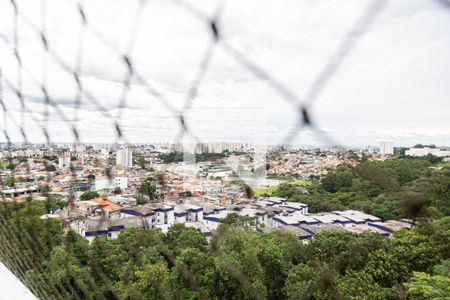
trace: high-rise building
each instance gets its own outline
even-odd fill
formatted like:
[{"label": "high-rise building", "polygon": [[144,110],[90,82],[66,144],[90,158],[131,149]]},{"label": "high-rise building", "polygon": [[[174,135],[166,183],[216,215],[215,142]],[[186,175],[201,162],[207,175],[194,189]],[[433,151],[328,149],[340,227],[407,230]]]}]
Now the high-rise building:
[{"label": "high-rise building", "polygon": [[380,154],[383,155],[393,155],[394,153],[393,143],[391,142],[381,142],[380,145]]},{"label": "high-rise building", "polygon": [[132,159],[132,151],[130,148],[126,147],[121,147],[123,148],[118,148],[116,151],[116,165],[124,166],[130,168],[132,167],[133,160]]},{"label": "high-rise building", "polygon": [[69,155],[65,154],[64,155],[58,158],[58,167],[61,168],[66,168],[70,167],[70,165],[71,159]]}]

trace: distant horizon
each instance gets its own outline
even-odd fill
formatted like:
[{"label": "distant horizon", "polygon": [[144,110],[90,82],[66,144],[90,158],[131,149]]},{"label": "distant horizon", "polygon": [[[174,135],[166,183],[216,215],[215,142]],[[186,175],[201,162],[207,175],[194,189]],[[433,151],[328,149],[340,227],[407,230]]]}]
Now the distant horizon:
[{"label": "distant horizon", "polygon": [[[272,147],[290,146],[291,147],[316,148],[337,148],[341,147],[346,148],[355,148],[359,149],[364,148],[379,148],[381,144],[375,145],[377,144],[359,145],[360,146],[340,144],[334,145],[290,144],[280,145],[282,144],[270,144],[258,143],[235,141],[218,141],[210,141],[204,142],[202,141],[195,144],[239,144],[258,145]],[[49,145],[64,145],[68,146],[75,145],[107,145],[111,146],[118,145],[181,145],[183,144],[190,145],[194,144],[191,142],[183,143],[170,141],[154,142],[119,142],[115,143],[99,142],[76,142],[52,141]],[[412,148],[415,146],[420,144],[424,146],[434,145],[437,148],[450,148],[450,145],[443,145],[432,142],[422,143],[424,142],[419,142],[408,145],[397,145],[393,143],[393,148]],[[30,142],[26,143],[22,141],[17,142],[11,142],[11,144],[16,145],[24,146],[25,145],[44,145],[48,142]],[[5,146],[9,143],[1,141],[0,145]],[[391,141],[380,141],[380,143],[385,142],[393,142]]]}]

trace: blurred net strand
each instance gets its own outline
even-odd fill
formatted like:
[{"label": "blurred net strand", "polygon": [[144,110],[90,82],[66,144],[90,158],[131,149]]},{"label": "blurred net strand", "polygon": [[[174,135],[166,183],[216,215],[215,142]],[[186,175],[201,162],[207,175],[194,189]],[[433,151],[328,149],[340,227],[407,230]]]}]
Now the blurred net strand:
[{"label": "blurred net strand", "polygon": [[[8,232],[4,232],[3,226],[0,230],[0,235],[2,242],[0,245],[0,254],[3,262],[7,265],[8,269],[13,270],[16,274],[18,274],[24,279],[26,278],[26,274],[24,270],[29,270],[34,266],[29,257],[25,256],[23,257],[22,253],[20,253],[18,248],[11,244],[10,239],[12,236],[16,237],[17,233]],[[40,285],[37,286],[41,289],[36,290],[34,286],[29,288],[34,292],[39,292],[48,297],[47,291]],[[10,257],[10,253],[14,253],[15,261]]]},{"label": "blurred net strand", "polygon": [[21,126],[20,130],[22,134],[25,143],[27,143],[27,138],[26,134],[24,130],[25,122],[25,117],[24,113],[25,107],[24,99],[21,97],[22,93],[22,87],[23,83],[22,78],[22,61],[19,42],[19,30],[18,9],[17,4],[12,0],[11,1],[12,7],[14,12],[13,25],[13,42],[14,52],[16,60],[17,66],[16,70],[17,72],[16,77],[17,75],[17,95],[19,99],[21,107],[22,108],[20,126]]},{"label": "blurred net strand", "polygon": [[3,128],[3,133],[7,142],[8,148],[11,144],[11,139],[9,134],[8,123],[9,125],[8,119],[10,119],[13,124],[17,126],[15,127],[20,127],[20,125],[15,119],[9,112],[8,107],[7,107],[4,95],[3,84],[4,81],[2,69],[0,67],[0,104],[2,108]]},{"label": "blurred net strand", "polygon": [[[265,81],[285,99],[289,102],[296,103],[300,106],[299,113],[300,123],[312,128],[313,124],[311,120],[309,108],[325,87],[329,81],[339,69],[341,62],[350,54],[353,47],[364,33],[375,18],[377,14],[385,4],[387,0],[377,0],[370,2],[354,28],[348,33],[332,58],[322,71],[318,75],[305,96],[305,103],[301,104],[296,95],[282,83],[274,79],[269,72],[261,68],[257,64],[253,63],[221,38],[219,41],[219,34],[217,26],[217,18],[211,19],[201,10],[185,1],[177,0],[172,1],[177,4],[198,19],[202,21],[208,22],[215,37],[215,41],[231,56],[239,63],[259,78]],[[75,1],[81,16],[83,28],[89,27],[106,44],[121,54],[124,61],[128,69],[126,79],[121,82],[123,86],[123,92],[119,106],[119,117],[122,113],[122,109],[126,100],[126,96],[129,90],[133,75],[133,73],[140,83],[148,83],[143,77],[138,75],[132,64],[130,55],[123,55],[117,46],[99,31],[87,23],[86,14],[80,1]],[[180,125],[182,132],[187,132],[188,128],[185,116],[185,112],[192,105],[192,101],[196,96],[197,91],[200,84],[209,67],[209,56],[212,56],[212,52],[206,51],[200,67],[200,71],[197,78],[199,82],[194,81],[191,87],[183,109],[180,114]],[[79,70],[70,68],[57,54],[50,51],[55,60],[68,72],[73,74],[80,91],[81,80],[77,74]],[[79,94],[88,94],[84,95],[99,108],[106,117],[114,119],[89,92],[84,91]],[[124,136],[116,116],[114,123],[114,127],[119,138]],[[15,0],[11,0],[15,14],[15,19],[18,20],[19,11]],[[283,143],[288,143],[296,137],[290,134],[284,139]],[[45,35],[43,30],[41,30],[41,35],[43,42],[49,50]],[[36,29],[34,25],[26,18],[22,14],[21,16],[30,27]],[[150,90],[152,95],[161,98],[161,94],[154,90]],[[138,7],[143,6],[144,0],[138,0]],[[74,130],[75,139],[78,141],[78,132]],[[434,0],[439,2],[448,3],[448,1],[442,0]],[[294,128],[298,131],[297,124]],[[18,86],[19,92],[22,87]],[[165,99],[162,102],[167,103]]]},{"label": "blurred net strand", "polygon": [[437,3],[443,6],[444,8],[449,9],[450,9],[450,0],[433,0]]},{"label": "blurred net strand", "polygon": [[339,45],[326,64],[317,75],[307,92],[304,99],[304,103],[308,108],[316,101],[331,79],[336,75],[346,58],[350,56],[352,52],[356,47],[358,43],[365,34],[371,25],[387,3],[387,0],[371,0],[367,6],[365,7],[363,12],[356,22],[344,37]]},{"label": "blurred net strand", "polygon": [[336,75],[346,58],[351,55],[352,51],[357,45],[360,40],[365,34],[371,25],[387,3],[387,0],[372,0],[364,9],[364,11],[350,30],[344,37],[336,50],[322,70],[320,71],[307,91],[303,102],[297,104],[301,122],[292,128],[283,140],[281,144],[288,144],[293,141],[301,130],[307,126],[310,127],[325,144],[338,145],[339,143],[310,121],[310,114],[311,108],[332,78]]},{"label": "blurred net strand", "polygon": [[[56,114],[67,124],[71,124],[71,122],[64,112],[60,109],[59,104],[51,99],[45,84],[48,80],[42,81],[45,83],[41,83],[31,71],[25,66],[27,65],[22,65],[22,69],[31,80],[42,92],[44,101],[43,102],[46,108],[47,108],[44,112],[44,116],[43,120],[45,121],[45,125],[43,129],[44,135],[48,143],[50,140],[48,129],[48,124],[49,118],[48,120],[49,115],[48,108],[50,105],[54,109]],[[13,81],[8,80],[4,77],[5,80],[14,92],[18,98],[23,98],[25,97],[20,91],[12,82]],[[9,41],[6,36],[0,34],[0,38],[4,41],[7,46],[10,47]],[[23,102],[25,109],[27,112],[25,102]],[[28,112],[32,112],[29,110],[28,108]],[[44,77],[47,78],[46,74]]]},{"label": "blurred net strand", "polygon": [[[22,120],[25,113],[29,113],[32,119],[35,123],[39,125],[40,121],[36,116],[33,111],[27,108],[24,94],[21,92],[20,87],[15,86],[6,76],[2,76],[4,81],[9,88],[20,101]],[[22,134],[22,137],[24,137],[24,141],[26,141],[26,137],[23,123],[19,124],[10,114],[9,117],[20,130]],[[2,102],[3,113],[7,113],[7,108],[4,102]],[[26,73],[30,73],[25,66],[20,67]],[[7,43],[7,39],[0,33],[0,38]],[[15,51],[12,49],[13,53]],[[5,126],[6,129],[6,123]]]},{"label": "blurred net strand", "polygon": [[[36,125],[40,126],[41,121],[30,108],[26,105],[25,104],[25,95],[21,94],[17,87],[6,77],[4,75],[3,79],[7,86],[8,86],[9,90],[11,90],[20,101],[24,103],[23,107],[21,109],[21,113],[28,113],[31,118]],[[15,121],[14,121],[16,126],[20,127],[23,125],[17,123],[19,122]],[[10,116],[13,121],[14,119]],[[6,110],[6,106],[4,106],[5,108]]]},{"label": "blurred net strand", "polygon": [[[31,80],[41,91],[44,99],[43,103],[48,103],[48,107],[49,106],[53,107],[55,111],[58,115],[65,123],[70,124],[70,119],[66,115],[61,109],[59,104],[51,99],[45,86],[41,84],[32,72],[25,65],[21,68]],[[9,86],[9,89],[14,93],[17,98],[23,98],[24,102],[25,111],[30,113],[32,116],[34,121],[40,123],[35,116],[33,117],[34,112],[27,107],[24,100],[27,96],[19,92],[18,88],[7,77],[3,75],[4,82]],[[46,131],[44,127],[44,135],[47,137]],[[1,33],[0,36],[1,38]]]},{"label": "blurred net strand", "polygon": [[[3,74],[0,68],[0,95],[3,114],[6,121],[7,113],[7,109],[3,97],[3,82],[5,82],[16,95],[20,101],[21,107],[21,123],[17,124],[14,118],[10,115],[10,119],[19,127],[24,140],[25,146],[27,143],[27,136],[24,129],[25,123],[24,124],[25,112],[30,112],[33,117],[32,112],[27,109],[25,105],[25,101],[23,97],[22,88],[22,60],[20,57],[20,53],[18,49],[17,22],[17,18],[14,18],[14,52],[16,56],[18,64],[17,63],[18,80],[17,82],[18,88],[14,89],[14,85],[10,82],[7,79]],[[25,238],[25,243],[32,251],[37,252],[42,251],[42,244],[39,240],[36,248],[36,242],[27,231],[21,233],[18,230],[18,226],[12,226],[13,232],[11,232],[11,228],[2,226],[0,230],[2,235],[5,228],[8,232],[9,237],[13,237],[17,240],[24,241],[23,238]],[[25,258],[17,252],[20,250],[13,247],[9,247],[5,242],[7,239],[2,238],[2,247],[6,246],[10,252],[19,254],[16,256],[23,265],[23,259],[28,259],[32,263],[30,258],[25,255]],[[4,132],[9,146],[11,142],[7,129],[6,122],[5,124]],[[31,174],[28,159],[26,162],[27,177]],[[15,16],[18,10],[15,2],[11,0],[15,14]],[[1,214],[1,223],[5,224],[5,216]],[[40,272],[44,271],[40,265],[36,265]],[[2,192],[2,199],[5,200],[4,194]],[[14,171],[11,176],[14,181]],[[43,295],[46,295],[46,291],[43,289]],[[33,116],[35,122],[39,121]],[[27,275],[23,275],[25,280],[26,276]],[[17,203],[15,199],[13,203]],[[26,267],[29,269],[30,265]],[[10,161],[12,155],[10,155]],[[5,258],[5,255],[1,256]]]},{"label": "blurred net strand", "polygon": [[[145,91],[150,95],[158,99],[169,111],[173,113],[177,113],[178,111],[163,94],[159,91],[152,85],[148,81],[138,70],[136,65],[132,63],[132,58],[124,53],[117,44],[95,27],[92,22],[90,22],[87,16],[87,14],[83,9],[85,20],[85,26],[87,30],[88,30],[101,41],[104,45],[117,54],[118,59],[122,61],[129,70],[130,66],[131,66],[133,74],[133,78],[130,79],[130,83],[141,85],[146,87]],[[142,10],[136,13],[135,17],[141,18],[142,11],[144,8],[144,3],[148,0],[135,0],[139,2],[137,7],[141,6]],[[135,41],[132,39],[130,39],[128,48],[131,52],[131,48],[130,44],[134,45]],[[124,85],[124,81],[118,81],[117,83]],[[131,30],[138,30],[138,24],[136,24],[136,28]],[[135,81],[131,81],[134,77]]]},{"label": "blurred net strand", "polygon": [[[46,140],[49,145],[50,139],[48,127],[49,123],[49,105],[50,107],[49,98],[47,94],[48,93],[44,93],[43,112],[43,120],[42,124],[43,130]],[[42,86],[47,88],[48,84],[48,47],[46,47],[45,40],[41,38],[43,50],[43,55],[42,60],[43,58],[42,73]],[[47,22],[46,23],[47,17],[47,0],[41,0],[41,32],[46,34]]]},{"label": "blurred net strand", "polygon": [[[18,231],[19,227],[16,223],[15,226],[1,226],[0,231],[1,236],[6,229],[7,238],[2,238],[2,243],[0,243],[0,249],[5,246],[12,253],[17,253],[16,257],[22,266],[26,266],[25,270],[29,270],[34,269],[30,266],[33,266],[37,268],[39,272],[43,273],[44,271],[40,264],[34,264],[30,257],[26,255],[21,255],[20,250],[12,244],[11,237],[20,244],[20,242],[27,246],[29,251],[30,250],[37,253],[42,252],[42,241],[33,239],[28,231],[24,230]],[[0,214],[1,222],[2,220],[3,225],[6,224],[6,219],[4,215]],[[19,268],[13,268],[13,270],[17,272]],[[45,295],[47,292],[44,288],[43,291]],[[10,257],[8,256],[2,256],[2,260],[5,257]],[[26,273],[23,278],[26,279]],[[16,204],[18,202],[13,202]],[[14,267],[14,264],[11,266]]]},{"label": "blurred net strand", "polygon": [[118,112],[116,116],[116,120],[115,124],[117,135],[118,142],[122,137],[122,131],[120,125],[123,111],[126,106],[128,96],[130,92],[131,88],[131,83],[133,79],[134,73],[134,67],[132,59],[132,52],[137,39],[138,32],[142,17],[142,14],[146,0],[138,0],[136,7],[135,15],[133,20],[129,34],[129,38],[127,46],[122,58],[123,62],[127,69],[123,78],[122,91],[119,97],[118,102]]},{"label": "blurred net strand", "polygon": [[[192,106],[194,101],[198,94],[201,85],[208,71],[218,44],[221,37],[217,25],[224,10],[225,0],[222,0],[216,7],[214,15],[211,19],[206,19],[211,35],[210,40],[200,62],[200,64],[187,92],[182,110],[179,116],[180,126],[180,130],[175,140],[176,144],[182,141],[185,136],[187,136],[194,140],[194,144],[199,144],[200,140],[191,132],[190,127],[187,123],[186,114]],[[195,11],[192,7],[190,11]],[[203,19],[207,17],[200,17]]]},{"label": "blurred net strand", "polygon": [[[25,268],[22,270],[31,270],[34,268],[38,269],[38,271],[42,273],[44,272],[43,268],[39,264],[35,264],[32,260],[28,255],[23,255],[17,247],[12,244],[11,237],[13,237],[14,241],[18,243],[26,246],[30,250],[34,252],[42,251],[37,249],[35,240],[32,238],[28,232],[23,233],[16,230],[19,226],[8,226],[5,233],[5,227],[0,228],[0,236],[2,236],[2,242],[0,246],[0,249],[6,248],[9,252],[2,256],[2,260],[5,258],[9,258],[9,253],[15,253],[15,258],[14,262],[10,268],[15,272],[20,272],[18,273],[23,275],[22,279],[27,279],[27,274],[19,268],[17,266],[23,265],[21,266]],[[48,295],[46,289],[39,285],[38,286],[38,290],[44,295]],[[53,297],[61,298],[59,294],[54,294]],[[33,286],[31,290],[36,289],[36,286]],[[58,287],[64,289],[60,284]],[[8,227],[12,227],[14,231],[13,231]]]},{"label": "blurred net strand", "polygon": [[11,3],[14,14],[13,21],[13,50],[16,62],[16,73],[17,89],[16,94],[19,100],[20,105],[22,109],[21,113],[19,130],[23,138],[25,144],[27,144],[27,136],[24,129],[25,124],[24,107],[24,102],[21,96],[22,92],[22,60],[19,45],[19,30],[18,9],[17,5],[14,0],[11,0],[10,4]]},{"label": "blurred net strand", "polygon": [[[29,246],[31,250],[32,249],[36,249],[32,238],[28,235],[29,236],[25,236],[26,238],[25,244]],[[91,289],[96,287],[94,281],[90,276],[89,274],[85,274],[87,278],[88,283],[91,285]],[[3,78],[5,82],[9,87],[11,91],[16,91],[15,87],[13,85],[8,79],[4,78]],[[70,168],[72,173],[71,178],[71,184],[73,184],[73,181],[76,176],[73,166],[71,164],[71,168]],[[107,283],[108,285],[106,275],[98,273],[98,275],[102,277],[106,285]],[[64,120],[66,123],[70,122],[68,118],[63,114],[61,112],[60,116],[64,116]],[[65,286],[61,286],[59,285],[58,287],[63,290],[70,292]],[[30,77],[32,78],[34,82],[38,82],[30,72]],[[14,232],[16,233],[12,236],[18,237],[20,233],[19,232]],[[12,120],[16,123],[17,127],[19,124],[13,119]],[[33,112],[28,109],[26,111],[31,113]],[[36,118],[34,118],[34,122],[38,122]],[[29,171],[29,165],[27,162],[27,168]],[[39,270],[42,274],[43,270],[43,269]],[[109,286],[112,287],[112,285],[110,282]],[[2,100],[3,107],[5,107],[3,102]],[[35,252],[38,253],[37,249]],[[48,194],[47,196],[47,201],[48,199]],[[8,136],[8,140],[9,142],[9,138]],[[28,170],[28,174],[30,173]]]},{"label": "blurred net strand", "polygon": [[[84,12],[82,8],[82,3],[78,2],[80,23],[78,35],[77,51],[74,69],[74,74],[81,74],[82,63],[83,57],[83,52],[85,41],[85,36],[86,18]],[[79,76],[75,76],[76,83],[77,89],[75,99],[75,110],[73,119],[72,124],[72,129],[75,139],[75,143],[78,143],[80,137],[77,128],[76,123],[78,120],[79,111],[81,106],[83,91],[83,86]]]},{"label": "blurred net strand", "polygon": [[[2,70],[0,67],[0,102],[2,107],[3,127],[3,133],[7,142],[8,160],[9,165],[11,166],[12,164],[12,159],[11,140],[10,135],[8,129],[8,117],[17,127],[21,126],[15,120],[9,112],[7,107],[5,103],[3,85],[3,80],[4,82]],[[14,170],[12,170],[10,176],[11,179],[14,180]],[[2,200],[5,201],[5,196],[2,192],[1,194]],[[3,184],[3,179],[2,181],[2,186]]]},{"label": "blurred net strand", "polygon": [[[75,82],[84,97],[90,101],[93,105],[97,107],[103,116],[111,120],[116,131],[123,138],[121,131],[116,119],[85,87],[81,87],[82,83],[81,74],[75,69],[65,62],[63,58],[51,48],[50,49],[48,39],[45,33],[41,30],[27,17],[17,9],[15,13],[19,16],[22,21],[33,30],[40,35],[42,42],[48,53],[53,60],[63,70],[67,73],[73,76]],[[100,31],[93,29],[92,25],[88,22],[86,14],[83,8],[78,1],[76,7],[80,14],[83,26],[92,30],[101,41],[119,54],[121,59],[129,66],[131,66],[131,60],[124,56],[117,46],[105,36],[100,33]],[[153,96],[161,100],[170,111],[176,112],[172,105],[170,105],[169,101],[163,97],[161,93],[155,90],[143,76],[139,75],[135,68],[133,68],[133,72],[140,83],[145,85],[148,88],[145,90]],[[74,135],[76,141],[78,138],[78,134],[75,130]],[[142,3],[146,0],[137,0]],[[125,82],[119,82],[123,85]],[[16,0],[10,0],[13,2]]]},{"label": "blurred net strand", "polygon": [[[223,39],[218,27],[218,16],[210,18],[203,12],[185,1],[173,0],[178,5],[209,26],[214,38],[205,51],[197,72],[191,84],[181,112],[173,107],[169,101],[149,83],[147,79],[138,72],[133,63],[131,54],[136,34],[141,12],[138,7],[138,16],[132,29],[128,48],[124,53],[107,37],[100,32],[87,21],[82,2],[76,1],[81,20],[77,59],[73,68],[68,65],[54,50],[49,48],[45,24],[45,4],[46,0],[42,0],[44,10],[40,29],[35,26],[19,11],[15,0],[11,0],[15,14],[14,45],[18,68],[18,79],[16,87],[0,73],[0,97],[4,122],[4,133],[9,145],[11,141],[8,132],[7,121],[9,117],[15,125],[20,127],[25,143],[28,141],[24,130],[25,112],[33,112],[25,104],[25,100],[22,94],[22,71],[32,75],[23,66],[19,51],[18,32],[18,20],[20,16],[32,29],[38,32],[41,39],[44,51],[44,60],[47,61],[49,56],[67,73],[72,74],[77,85],[76,106],[76,114],[71,123],[76,143],[80,139],[75,125],[83,96],[97,107],[105,117],[114,120],[117,135],[120,139],[123,134],[119,123],[122,115],[122,111],[126,106],[127,98],[132,84],[140,84],[146,87],[146,92],[163,102],[169,111],[179,114],[182,134],[190,132],[186,123],[185,112],[191,108],[209,68],[214,52],[218,45],[239,64],[265,82],[288,102],[299,110],[299,125],[301,130],[308,126],[319,136],[326,139],[330,139],[326,134],[312,124],[310,113],[310,106],[315,102],[330,80],[338,71],[342,62],[350,55],[352,50],[386,2],[386,0],[375,0],[368,5],[365,12],[351,31],[346,36],[329,62],[319,74],[306,94],[304,103],[300,103],[299,98],[285,85],[273,77],[271,73],[250,60]],[[99,101],[82,86],[82,52],[85,30],[90,30],[100,40],[118,53],[120,58],[126,66],[127,71],[122,82],[122,92],[119,98],[118,115],[114,117],[104,108]],[[44,115],[43,125],[47,140],[49,143],[48,128],[49,115],[48,110],[49,106],[53,107],[64,122],[70,122],[60,109],[58,103],[51,100],[46,89],[48,68],[45,62],[43,69],[42,83],[35,81],[42,89],[45,100],[44,104],[47,111]],[[4,102],[2,83],[3,79],[11,90],[15,92],[21,102],[22,116],[20,124],[11,116]],[[180,265],[173,254],[165,253],[175,265]],[[294,139],[298,132],[294,131],[293,135],[287,138],[285,142],[288,143]],[[437,0],[436,1],[450,7],[449,1]],[[226,261],[226,265],[232,269],[233,265]],[[138,0],[142,6],[145,0]],[[233,276],[241,276],[233,271]],[[196,279],[189,273],[190,279]],[[166,246],[163,241],[161,245]],[[109,280],[106,276],[104,280]]]},{"label": "blurred net strand", "polygon": [[[52,49],[49,45],[48,37],[27,17],[22,13],[20,13],[20,9],[16,11],[21,20],[32,30],[41,37],[41,41],[52,59],[60,68],[73,77],[75,84],[82,84],[82,80],[80,74],[76,72],[76,70],[67,63],[65,61],[59,54]],[[102,104],[101,104],[85,87],[81,89],[83,96],[91,102],[99,111],[103,116],[113,121],[115,119]],[[74,138],[76,141],[78,137],[74,134]],[[17,0],[11,0],[13,2]]]},{"label": "blurred net strand", "polygon": [[[262,80],[267,84],[285,100],[294,107],[300,103],[300,101],[296,94],[280,81],[276,79],[266,70],[250,60],[236,49],[223,38],[218,27],[218,18],[211,19],[207,17],[200,10],[184,1],[178,0],[172,0],[181,7],[185,9],[195,17],[205,22],[208,22],[216,43],[235,61],[258,78]],[[312,122],[309,114],[309,110],[307,106],[301,105],[299,111],[299,123],[301,124],[301,128],[308,126],[314,128],[315,126]],[[298,129],[293,132],[292,131],[282,140],[282,144],[287,144],[294,140],[298,134]],[[206,74],[209,64],[208,57],[209,53],[205,54],[207,63],[203,68],[200,68],[202,76]],[[187,131],[186,121],[183,112],[181,119],[182,130]],[[198,88],[195,81],[191,88],[196,94]],[[192,100],[188,98],[189,100],[187,108],[189,108]],[[329,141],[328,137],[324,140]]]}]

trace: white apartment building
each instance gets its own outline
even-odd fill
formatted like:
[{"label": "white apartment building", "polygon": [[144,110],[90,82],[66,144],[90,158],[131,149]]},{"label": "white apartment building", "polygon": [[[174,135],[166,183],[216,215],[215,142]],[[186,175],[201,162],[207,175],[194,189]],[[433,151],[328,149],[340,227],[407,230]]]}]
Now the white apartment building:
[{"label": "white apartment building", "polygon": [[380,145],[380,154],[383,155],[393,155],[394,153],[393,143],[391,142],[381,142]]},{"label": "white apartment building", "polygon": [[439,148],[435,148],[426,147],[422,148],[409,148],[411,149],[405,151],[405,155],[412,156],[426,156],[430,154],[431,155],[442,157],[450,156],[450,151],[448,150],[444,150]]},{"label": "white apartment building", "polygon": [[118,148],[116,151],[116,165],[120,166],[124,166],[130,168],[132,167],[132,162],[133,164],[132,157],[132,151],[131,149],[127,147],[122,147],[124,148]]}]

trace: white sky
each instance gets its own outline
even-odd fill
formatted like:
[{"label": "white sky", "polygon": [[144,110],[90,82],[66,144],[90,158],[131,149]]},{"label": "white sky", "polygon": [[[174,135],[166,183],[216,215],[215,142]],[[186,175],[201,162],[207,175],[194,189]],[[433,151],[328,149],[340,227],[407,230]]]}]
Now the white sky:
[{"label": "white sky", "polygon": [[[396,145],[411,145],[419,142],[450,145],[450,12],[432,0],[390,0],[326,86],[312,107],[312,117],[319,127],[337,141],[346,145],[367,145],[390,139]],[[302,100],[311,84],[336,50],[342,39],[358,19],[369,1],[357,0],[333,1],[277,0],[227,0],[219,26],[225,40],[291,90]],[[187,120],[195,136],[205,141],[254,141],[256,136],[272,143],[279,143],[297,120],[296,110],[265,83],[253,75],[218,47],[199,93],[187,115]],[[174,107],[181,108],[195,74],[211,39],[210,28],[171,0],[147,0],[140,14],[140,22],[132,52],[135,67]],[[82,50],[82,79],[85,86],[112,115],[116,116],[126,67],[114,52],[87,29]],[[179,129],[178,118],[141,86],[133,84],[129,94],[126,108],[122,110],[122,128],[127,141],[136,142],[174,141]],[[88,22],[115,43],[123,53],[127,48],[138,2],[129,0],[87,0],[84,4]],[[79,41],[80,23],[74,0],[47,0],[46,25],[50,47],[70,65],[74,67]],[[115,142],[116,138],[112,121],[105,118],[97,108],[84,99],[76,123],[82,142]],[[47,87],[52,98],[70,119],[74,118],[75,85],[72,78],[49,58]],[[19,49],[24,65],[38,80],[42,81],[44,54],[38,35],[23,22],[19,22]],[[9,1],[0,1],[0,31],[11,43],[0,42],[0,68],[10,81],[17,83],[17,64],[11,51],[13,36],[13,12]],[[42,119],[44,106],[42,94],[24,72],[23,90],[29,107],[37,118]],[[50,109],[49,133],[52,141],[74,141],[69,125]],[[37,26],[41,26],[41,0],[16,0],[22,13]],[[29,113],[25,113],[25,129],[30,142],[44,141],[40,123],[35,123]],[[21,119],[20,101],[4,86],[4,98],[10,112],[19,124]],[[190,3],[212,16],[219,1],[192,0]],[[295,142],[302,144],[315,144],[321,141],[314,132],[303,132]],[[9,120],[8,131],[15,142],[22,139],[17,127]],[[0,125],[3,129],[3,116]]]}]

